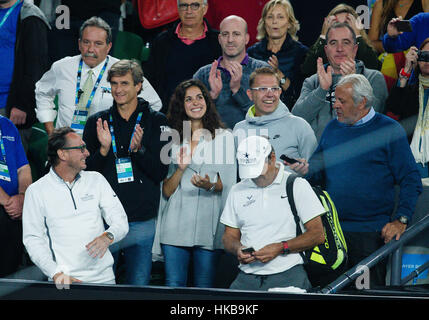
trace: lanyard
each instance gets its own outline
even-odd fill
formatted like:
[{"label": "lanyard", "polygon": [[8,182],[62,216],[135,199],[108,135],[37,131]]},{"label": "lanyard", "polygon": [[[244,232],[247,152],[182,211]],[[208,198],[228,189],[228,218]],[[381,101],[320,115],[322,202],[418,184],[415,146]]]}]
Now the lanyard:
[{"label": "lanyard", "polygon": [[5,147],[3,141],[1,129],[0,130],[0,149],[4,164],[5,162],[6,164],[6,154]]},{"label": "lanyard", "polygon": [[[86,109],[88,109],[89,108],[91,104],[96,91],[105,71],[106,70],[109,59],[107,55],[106,60],[106,61],[97,79],[93,89],[89,98],[86,105]],[[78,69],[77,78],[76,93],[75,104],[78,105],[80,96],[80,86],[82,71],[83,61],[81,58],[80,61]]]},{"label": "lanyard", "polygon": [[13,6],[8,9],[10,10],[8,10],[0,23],[0,30],[8,18],[10,14],[11,14],[15,7],[19,5],[23,0],[19,1],[17,1]]},{"label": "lanyard", "polygon": [[[109,125],[112,141],[112,148],[116,159],[117,157],[117,151],[116,142],[113,125],[113,119],[111,113],[109,116],[109,121],[110,121]],[[133,138],[137,124],[139,124],[140,121],[142,117],[142,113],[144,112],[140,112],[137,117],[136,123],[133,130],[130,141],[128,152],[131,152],[131,142]]]}]

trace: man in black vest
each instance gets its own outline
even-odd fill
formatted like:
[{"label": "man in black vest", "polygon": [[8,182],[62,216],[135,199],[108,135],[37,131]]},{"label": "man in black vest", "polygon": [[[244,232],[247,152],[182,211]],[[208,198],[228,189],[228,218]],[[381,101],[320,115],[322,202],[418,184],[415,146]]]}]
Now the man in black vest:
[{"label": "man in black vest", "polygon": [[208,9],[207,0],[178,0],[178,9],[180,22],[176,24],[170,29],[162,33],[154,39],[151,50],[151,54],[145,72],[146,76],[155,89],[162,101],[163,107],[161,111],[167,113],[170,98],[175,88],[180,82],[192,78],[194,73],[201,67],[207,64],[211,63],[221,55],[221,49],[218,42],[218,31],[211,28],[207,21],[203,18]]}]

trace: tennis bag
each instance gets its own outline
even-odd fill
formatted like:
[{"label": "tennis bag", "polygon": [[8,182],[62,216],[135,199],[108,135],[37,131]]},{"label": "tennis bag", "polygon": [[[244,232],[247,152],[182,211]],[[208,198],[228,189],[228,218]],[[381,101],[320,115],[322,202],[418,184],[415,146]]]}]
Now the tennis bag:
[{"label": "tennis bag", "polygon": [[[304,266],[313,287],[323,287],[332,282],[343,273],[347,263],[347,246],[345,240],[339,221],[337,212],[335,206],[328,193],[319,187],[312,187],[326,211],[321,217],[324,229],[325,237],[325,242],[301,253],[304,262]],[[287,179],[286,186],[286,190],[289,202],[297,228],[296,236],[299,236],[302,232],[300,224],[300,219],[297,213],[293,193],[293,184],[298,175],[290,174]]]}]

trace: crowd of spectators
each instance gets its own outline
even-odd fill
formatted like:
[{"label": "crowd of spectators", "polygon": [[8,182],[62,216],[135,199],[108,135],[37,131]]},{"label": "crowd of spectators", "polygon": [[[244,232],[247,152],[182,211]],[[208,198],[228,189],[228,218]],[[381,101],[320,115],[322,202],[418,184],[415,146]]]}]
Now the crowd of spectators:
[{"label": "crowd of spectators", "polygon": [[[71,282],[143,285],[154,283],[154,272],[161,272],[162,283],[168,286],[223,287],[258,290],[291,285],[307,290],[312,287],[301,265],[305,262],[298,253],[323,242],[323,229],[319,216],[325,213],[309,185],[319,185],[328,191],[336,205],[349,248],[349,269],[391,240],[400,238],[411,220],[422,186],[429,185],[429,143],[426,122],[429,118],[429,0],[338,1],[310,16],[302,1],[285,0],[237,1],[186,0],[168,1],[177,18],[150,30],[139,23],[143,0],[78,1],[0,0],[0,165],[0,277],[26,278],[25,268],[35,264],[42,278],[62,284]],[[147,59],[126,59],[115,56],[116,40],[123,31],[140,35],[150,52]],[[287,199],[282,197],[289,174],[299,173],[297,208],[307,231],[298,237]],[[49,142],[37,151],[48,158],[43,175],[31,170],[28,152],[35,129],[45,131]],[[387,266],[384,262],[373,269],[372,285],[384,286]],[[68,8],[69,27],[59,29],[56,21],[65,11],[55,11],[59,5]],[[360,15],[362,4],[367,6],[368,17]],[[395,186],[401,189],[395,202]]]}]

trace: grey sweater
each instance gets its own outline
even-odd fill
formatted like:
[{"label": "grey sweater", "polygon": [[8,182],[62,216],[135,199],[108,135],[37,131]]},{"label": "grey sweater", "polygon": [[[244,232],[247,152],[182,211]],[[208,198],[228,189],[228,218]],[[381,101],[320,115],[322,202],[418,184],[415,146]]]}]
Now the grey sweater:
[{"label": "grey sweater", "polygon": [[292,115],[284,103],[279,100],[279,105],[273,113],[258,117],[254,116],[254,105],[250,108],[244,120],[236,124],[233,131],[236,147],[246,136],[259,135],[267,136],[275,151],[278,160],[280,155],[284,154],[292,158],[304,158],[308,160],[313,153],[317,146],[317,141],[314,132],[308,123],[302,118]]},{"label": "grey sweater", "polygon": [[[317,73],[305,79],[300,96],[292,109],[292,113],[305,119],[310,124],[314,131],[319,142],[323,131],[329,121],[337,117],[332,108],[335,101],[335,88],[342,75],[333,74],[333,83],[330,90],[325,90],[320,87]],[[373,88],[375,99],[373,106],[374,110],[383,114],[385,104],[388,94],[386,83],[384,77],[380,71],[366,68],[362,61],[356,60],[356,73],[364,75],[368,80]],[[332,98],[332,103],[329,98],[330,94]]]}]

